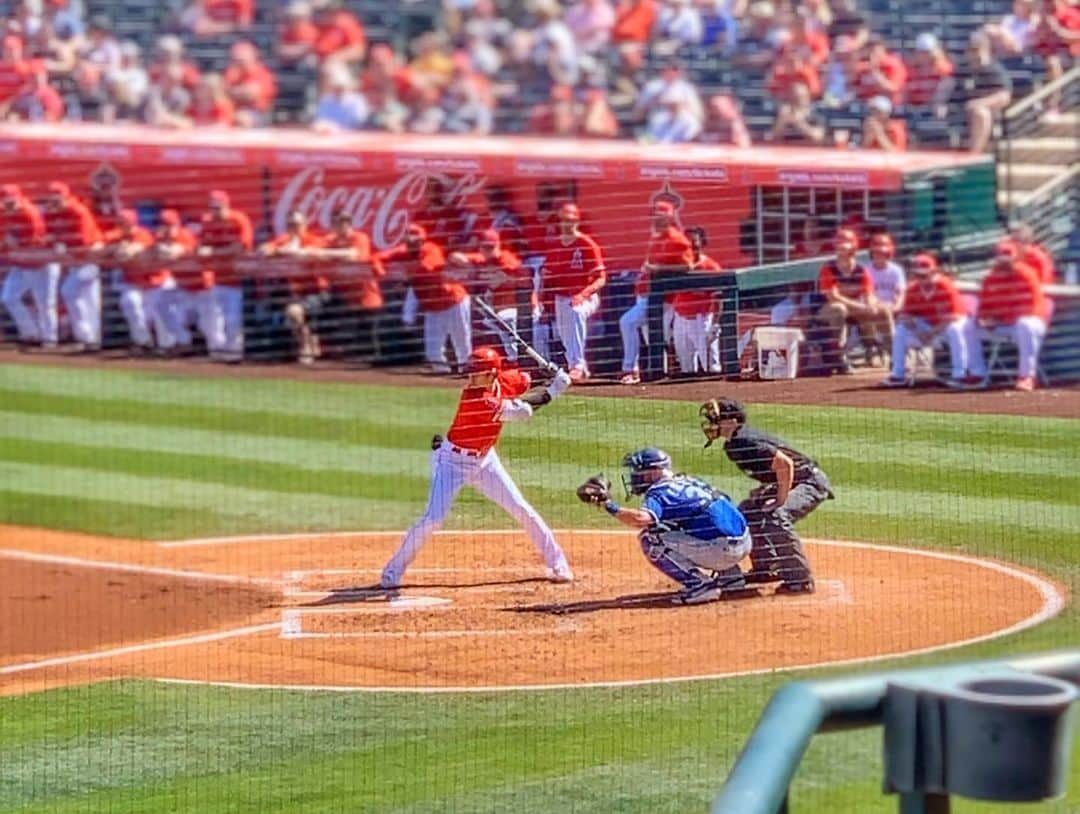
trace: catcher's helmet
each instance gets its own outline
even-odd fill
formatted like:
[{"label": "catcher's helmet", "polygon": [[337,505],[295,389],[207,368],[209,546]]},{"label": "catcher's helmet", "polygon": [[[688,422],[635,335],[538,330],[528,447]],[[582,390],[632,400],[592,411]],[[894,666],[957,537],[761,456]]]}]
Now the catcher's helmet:
[{"label": "catcher's helmet", "polygon": [[497,371],[501,370],[503,365],[503,356],[494,346],[479,346],[473,350],[467,360],[466,367],[466,372],[471,374],[476,373],[484,373],[492,370]]},{"label": "catcher's helmet", "polygon": [[665,469],[671,470],[672,463],[670,455],[661,449],[649,447],[633,452],[625,456],[623,460],[623,466],[629,469],[629,477],[623,474],[623,482],[628,495],[637,495],[644,494],[652,484],[652,480],[646,480],[644,473],[652,470]]}]

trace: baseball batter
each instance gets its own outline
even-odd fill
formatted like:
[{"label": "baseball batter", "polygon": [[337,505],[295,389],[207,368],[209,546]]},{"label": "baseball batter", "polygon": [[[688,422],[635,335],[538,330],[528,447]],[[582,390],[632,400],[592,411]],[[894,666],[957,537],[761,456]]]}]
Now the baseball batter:
[{"label": "baseball batter", "polygon": [[584,381],[590,375],[585,356],[587,321],[599,308],[599,292],[606,282],[604,259],[599,244],[580,230],[581,214],[576,204],[566,203],[561,206],[558,213],[559,235],[548,243],[542,280],[543,294],[552,294],[555,313],[555,321],[560,340],[564,347],[569,374],[574,382]]},{"label": "baseball batter", "polygon": [[813,593],[815,586],[810,566],[794,524],[833,496],[828,478],[816,463],[780,439],[747,425],[744,407],[735,399],[721,398],[704,403],[700,409],[702,429],[707,438],[706,448],[722,437],[726,454],[743,472],[760,483],[739,506],[748,522],[753,540],[751,553],[752,570],[746,577],[749,582],[781,582],[777,593]]},{"label": "baseball batter", "polygon": [[756,595],[747,585],[739,563],[751,552],[752,542],[746,518],[727,496],[702,480],[673,472],[670,455],[658,448],[646,448],[625,456],[622,464],[629,469],[629,477],[623,476],[627,495],[644,495],[642,507],[638,509],[621,506],[610,497],[608,482],[601,475],[591,479],[579,488],[578,495],[582,501],[601,507],[620,522],[639,531],[639,543],[648,561],[663,574],[684,587],[674,601],[678,604],[695,605],[722,599]]},{"label": "baseball batter", "polygon": [[472,486],[501,507],[524,527],[549,570],[549,579],[563,584],[573,580],[573,573],[551,530],[522,494],[504,467],[495,449],[504,422],[529,420],[535,411],[563,393],[570,385],[569,375],[561,368],[548,386],[530,389],[531,379],[527,373],[506,367],[501,353],[491,345],[475,348],[467,361],[468,380],[462,392],[456,415],[445,438],[435,436],[431,458],[432,478],[428,501],[424,514],[407,532],[401,545],[382,571],[379,587],[389,589],[399,587],[407,569],[434,532],[440,528],[449,512],[459,491],[466,485]]},{"label": "baseball batter", "polygon": [[[51,345],[56,345],[56,322],[50,326],[42,319],[44,308],[39,304],[47,300],[47,277],[45,271],[9,265],[0,298],[15,324],[19,345],[29,346],[44,342]],[[0,237],[3,241],[3,252],[32,248],[39,245],[44,235],[44,224],[40,211],[23,193],[17,184],[5,184],[0,189]],[[26,302],[28,294],[34,299],[36,313],[32,313]],[[52,288],[52,312],[55,316],[56,289],[54,280]]]}]

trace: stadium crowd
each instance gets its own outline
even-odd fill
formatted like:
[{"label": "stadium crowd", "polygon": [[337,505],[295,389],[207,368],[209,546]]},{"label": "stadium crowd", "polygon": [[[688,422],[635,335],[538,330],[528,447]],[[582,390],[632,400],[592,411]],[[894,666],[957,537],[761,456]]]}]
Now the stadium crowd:
[{"label": "stadium crowd", "polygon": [[[308,365],[324,354],[371,362],[385,340],[385,319],[410,325],[422,319],[424,356],[433,373],[450,373],[468,357],[478,331],[503,344],[508,359],[517,360],[518,348],[507,328],[528,325],[535,345],[548,358],[561,355],[573,381],[590,378],[589,320],[600,310],[609,278],[604,247],[585,231],[577,203],[554,192],[539,199],[535,213],[516,212],[507,189],[490,184],[483,212],[454,205],[448,178],[430,175],[422,208],[413,212],[402,243],[378,252],[345,209],[334,211],[329,229],[317,230],[299,210],[288,213],[286,231],[256,247],[251,221],[222,190],[210,191],[205,212],[196,223],[184,224],[175,209],[162,209],[152,232],[139,223],[136,213],[108,195],[84,203],[64,182],[51,182],[39,206],[12,183],[0,187],[0,224],[7,270],[1,299],[22,347],[29,351],[59,351],[61,338],[70,339],[63,352],[97,352],[103,344],[103,294],[117,297],[133,355],[185,356],[197,353],[196,340],[215,361],[240,362],[245,356],[245,311],[267,310],[290,331],[296,359]],[[891,236],[851,221],[826,242],[809,240],[798,248],[808,256],[834,256],[822,266],[816,285],[796,286],[758,323],[804,330],[807,373],[849,373],[854,348],[869,365],[892,364],[886,387],[909,383],[908,351],[947,344],[952,366],[949,387],[968,388],[988,382],[982,339],[1011,341],[1019,347],[1018,389],[1035,387],[1039,349],[1053,312],[1042,286],[1055,280],[1054,261],[1021,222],[997,245],[977,300],[963,298],[931,252],[921,252],[900,266]],[[722,272],[706,252],[708,237],[700,227],[680,227],[673,204],[661,198],[652,203],[650,238],[633,286],[634,299],[618,319],[623,351],[621,382],[637,385],[652,281],[667,275]],[[738,339],[719,335],[722,301],[712,287],[664,295],[664,331],[669,371],[687,375],[721,373],[719,342]],[[407,293],[391,310],[383,288],[389,284]],[[865,243],[869,261],[856,254]]]},{"label": "stadium crowd", "polygon": [[[966,46],[944,43],[941,31],[911,31],[899,42],[873,29],[874,15],[852,0],[527,0],[445,0],[406,45],[403,30],[371,33],[365,18],[339,0],[294,0],[261,8],[249,0],[195,0],[159,9],[145,24],[123,27],[103,14],[86,14],[82,0],[14,0],[3,23],[0,63],[0,112],[6,119],[136,121],[164,127],[254,127],[304,121],[319,131],[363,129],[423,133],[519,132],[580,137],[630,137],[661,143],[700,141],[744,146],[762,141],[903,150],[913,143],[986,150],[995,114],[1013,100],[1013,64],[1051,79],[1061,75],[1080,53],[1080,11],[1071,0],[1015,0],[1012,10],[973,29]],[[1051,98],[1044,113],[1053,117],[1061,99]]]}]

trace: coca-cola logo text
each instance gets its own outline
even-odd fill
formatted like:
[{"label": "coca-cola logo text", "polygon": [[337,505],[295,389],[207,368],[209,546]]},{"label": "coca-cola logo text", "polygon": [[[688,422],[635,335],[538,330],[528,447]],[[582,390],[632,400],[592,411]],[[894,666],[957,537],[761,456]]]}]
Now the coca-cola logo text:
[{"label": "coca-cola logo text", "polygon": [[341,208],[351,214],[354,227],[369,233],[375,249],[386,249],[402,242],[412,212],[424,204],[429,179],[438,181],[444,192],[444,204],[464,207],[471,196],[486,185],[487,177],[469,174],[457,177],[423,171],[414,171],[401,176],[392,185],[326,186],[324,167],[309,167],[298,172],[287,184],[274,209],[273,226],[275,233],[285,232],[288,213],[294,210],[302,211],[309,222],[329,229],[333,212]]}]

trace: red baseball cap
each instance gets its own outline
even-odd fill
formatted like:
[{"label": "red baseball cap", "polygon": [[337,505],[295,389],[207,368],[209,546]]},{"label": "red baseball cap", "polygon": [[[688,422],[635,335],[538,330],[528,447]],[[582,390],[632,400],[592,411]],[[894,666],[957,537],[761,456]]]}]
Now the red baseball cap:
[{"label": "red baseball cap", "polygon": [[226,191],[219,189],[210,190],[209,199],[210,204],[216,204],[228,207],[230,204],[230,197]]},{"label": "red baseball cap", "polygon": [[581,216],[580,211],[577,205],[572,202],[567,202],[562,205],[558,212],[558,218],[561,220],[566,220],[581,221]]},{"label": "red baseball cap", "polygon": [[182,223],[178,211],[170,208],[161,210],[160,215],[160,224],[167,226],[178,226]]}]

